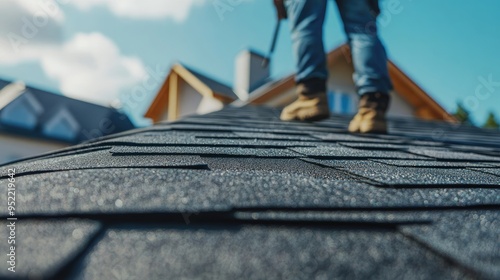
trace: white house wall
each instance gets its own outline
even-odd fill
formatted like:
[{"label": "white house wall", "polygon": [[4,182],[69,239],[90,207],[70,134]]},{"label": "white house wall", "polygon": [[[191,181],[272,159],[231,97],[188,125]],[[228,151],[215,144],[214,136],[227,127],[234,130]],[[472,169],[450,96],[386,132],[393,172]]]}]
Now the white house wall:
[{"label": "white house wall", "polygon": [[192,87],[183,80],[179,80],[179,84],[178,107],[178,117],[180,118],[189,115],[196,114],[197,109],[200,104],[202,100],[203,96],[199,93]]},{"label": "white house wall", "polygon": [[356,90],[352,78],[353,69],[351,65],[344,61],[346,60],[341,60],[336,62],[334,67],[329,68],[329,77],[327,82],[327,86],[328,90],[340,93],[347,93],[351,94],[356,95]]},{"label": "white house wall", "polygon": [[[347,63],[346,59],[340,59],[335,63],[334,67],[331,67],[330,72],[328,83],[328,89],[337,93],[347,93],[352,95],[353,100],[358,100],[355,87],[352,77],[352,74],[354,70],[352,64]],[[388,113],[389,116],[403,116],[410,117],[415,116],[413,107],[407,102],[396,92],[391,92],[391,101]]]},{"label": "white house wall", "polygon": [[1,133],[0,136],[0,164],[1,164],[25,157],[32,156],[55,150],[67,147],[67,145],[60,143],[28,138],[6,134]]},{"label": "white house wall", "polygon": [[221,101],[211,97],[205,97],[184,81],[179,81],[178,117],[181,118],[185,116],[196,114],[205,114],[222,109],[224,105]]},{"label": "white house wall", "polygon": [[411,117],[415,117],[414,110],[415,109],[400,96],[400,95],[393,91],[394,92],[390,92],[391,98],[390,104],[388,112],[388,116],[394,116]]},{"label": "white house wall", "polygon": [[196,109],[196,114],[205,114],[220,110],[224,107],[224,104],[220,101],[214,98],[210,97],[203,97],[201,101]]}]

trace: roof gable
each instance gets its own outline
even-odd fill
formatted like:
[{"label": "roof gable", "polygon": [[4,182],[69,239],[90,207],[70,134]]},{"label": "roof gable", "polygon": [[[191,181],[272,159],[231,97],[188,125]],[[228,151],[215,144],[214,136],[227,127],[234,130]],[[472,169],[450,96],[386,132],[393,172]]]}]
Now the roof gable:
[{"label": "roof gable", "polygon": [[[178,100],[178,98],[170,98],[171,82],[175,79],[181,79],[192,87],[203,96],[216,98],[226,103],[230,103],[237,99],[236,95],[230,87],[211,78],[193,69],[180,64],[175,64],[171,69],[159,91],[144,116],[151,119],[155,122],[159,121],[161,116],[167,111],[169,107],[170,99]],[[178,92],[178,86],[174,87]],[[175,76],[173,80],[171,77]]]},{"label": "roof gable", "polygon": [[23,93],[26,87],[25,87],[24,83],[20,82],[9,83],[9,82],[2,80],[0,80],[0,110],[10,103],[19,96]]},{"label": "roof gable", "polygon": [[26,91],[22,91],[20,95],[4,107],[0,112],[0,121],[7,125],[21,127],[25,129],[34,129],[38,125],[40,117],[44,111],[44,109],[38,100],[34,97],[32,93]]},{"label": "roof gable", "polygon": [[53,115],[51,119],[47,121],[43,126],[42,130],[45,135],[56,138],[63,139],[70,141],[74,141],[78,137],[79,131],[81,127],[77,120],[74,117],[66,108],[62,107],[57,113]]}]

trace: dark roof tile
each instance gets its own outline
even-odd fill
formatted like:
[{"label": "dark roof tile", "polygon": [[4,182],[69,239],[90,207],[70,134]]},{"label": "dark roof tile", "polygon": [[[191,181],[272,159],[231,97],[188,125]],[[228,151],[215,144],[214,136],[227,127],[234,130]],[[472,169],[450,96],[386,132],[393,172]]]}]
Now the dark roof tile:
[{"label": "dark roof tile", "polygon": [[88,256],[84,260],[85,265],[81,277],[88,279],[133,278],[160,279],[197,278],[224,279],[350,279],[382,278],[387,279],[412,279],[417,277],[422,279],[441,278],[448,279],[463,278],[467,273],[434,255],[396,232],[383,229],[358,229],[354,231],[345,229],[297,227],[213,225],[177,225],[165,227],[144,227],[131,229],[127,227],[111,229]]},{"label": "dark roof tile", "polygon": [[258,148],[240,147],[229,147],[207,146],[202,146],[189,145],[185,146],[115,146],[111,149],[111,153],[118,155],[120,154],[127,155],[200,155],[223,156],[231,156],[262,157],[270,157],[291,158],[298,157],[299,154],[291,150],[276,146],[272,149],[265,147]]},{"label": "dark roof tile", "polygon": [[416,154],[438,159],[447,160],[475,161],[479,161],[488,162],[493,161],[500,162],[500,158],[498,157],[482,155],[474,153],[470,153],[454,151],[449,149],[435,149],[416,147],[410,147],[409,152]]},{"label": "dark roof tile", "polygon": [[428,158],[407,153],[403,151],[387,151],[373,150],[355,149],[338,145],[323,145],[325,146],[309,147],[303,147],[289,148],[291,150],[306,156],[321,158],[335,158],[339,159],[354,158],[358,159],[381,158],[406,159],[428,159]]},{"label": "dark roof tile", "polygon": [[[388,165],[376,162],[367,162],[361,165],[345,163],[341,168],[352,174],[358,175],[385,185],[396,187],[423,188],[424,187],[439,187],[439,186],[451,188],[471,187],[487,187],[500,188],[500,178],[492,175],[465,169],[442,168],[420,167],[403,167]],[[309,162],[313,162],[324,166],[339,167],[335,160],[321,159],[308,159]]]},{"label": "dark roof tile", "polygon": [[484,211],[444,211],[440,213],[435,213],[436,218],[432,225],[407,225],[400,227],[403,233],[433,248],[441,254],[445,255],[458,262],[465,267],[481,272],[483,278],[497,279],[500,275],[500,267],[498,264],[498,256],[500,249],[499,241],[500,219],[500,215],[498,211]]},{"label": "dark roof tile", "polygon": [[[30,271],[30,277],[102,279],[139,276],[147,279],[184,277],[191,278],[400,278],[411,279],[434,278],[500,278],[497,262],[500,254],[496,249],[500,203],[498,189],[500,185],[498,143],[500,133],[436,122],[391,118],[390,135],[354,135],[345,132],[350,116],[334,115],[329,120],[313,123],[279,122],[279,110],[259,107],[228,108],[206,115],[188,117],[177,123],[167,123],[107,137],[80,145],[15,163],[19,227],[24,220],[31,228],[18,234],[32,251],[19,251],[19,271]],[[91,231],[77,231],[71,226],[54,226],[90,220]],[[82,236],[84,241],[67,244],[74,236]],[[7,192],[0,192],[0,200],[7,201]],[[7,185],[6,175],[0,179],[0,185]],[[30,255],[33,260],[20,262],[25,255]]]},{"label": "dark roof tile", "polygon": [[[6,255],[11,252],[9,246],[15,246],[16,261],[15,274],[3,268],[0,273],[0,278],[4,279],[8,279],[14,276],[18,279],[40,278],[51,279],[56,279],[59,273],[85,250],[102,227],[100,223],[94,221],[74,219],[58,219],[36,220],[20,220],[16,222],[16,243],[8,244],[7,241],[0,244],[0,250]],[[5,236],[8,236],[8,232],[4,229]],[[6,225],[10,223],[6,222],[3,227],[7,229]]]}]

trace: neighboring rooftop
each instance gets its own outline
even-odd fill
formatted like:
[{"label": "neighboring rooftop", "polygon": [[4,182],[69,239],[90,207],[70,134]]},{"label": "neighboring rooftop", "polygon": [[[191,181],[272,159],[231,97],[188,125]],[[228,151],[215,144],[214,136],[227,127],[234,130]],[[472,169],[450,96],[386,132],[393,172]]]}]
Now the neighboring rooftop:
[{"label": "neighboring rooftop", "polygon": [[[5,166],[0,185],[7,186],[6,172],[10,167],[16,170],[17,261],[16,274],[3,269],[0,276],[94,279],[250,278],[255,279],[294,278],[345,279],[439,279],[500,278],[500,132],[439,122],[429,122],[412,119],[390,119],[390,135],[356,135],[345,132],[350,116],[336,115],[325,121],[313,123],[280,122],[278,109],[247,107],[229,108],[207,115],[189,117],[174,123],[163,123],[147,128],[126,132]],[[0,242],[0,252],[8,252],[8,242]],[[2,201],[7,201],[7,192],[1,192]]]},{"label": "neighboring rooftop", "polygon": [[33,138],[58,141],[70,144],[80,143],[94,138],[120,132],[134,128],[128,116],[115,109],[74,99],[35,88],[26,86],[21,83],[16,84],[0,79],[0,132]]},{"label": "neighboring rooftop", "polygon": [[[278,108],[287,106],[296,99],[296,90],[295,73],[278,79],[271,78],[271,72],[264,56],[252,50],[243,50],[235,58],[234,81],[232,87],[220,82],[199,71],[178,63],[172,66],[151,104],[143,116],[150,119],[155,123],[163,121],[173,121],[194,114],[202,114],[217,111],[230,104],[233,106],[260,105]],[[394,88],[390,93],[391,101],[387,114],[391,116],[397,116],[410,117],[427,120],[439,120],[453,122],[457,122],[456,118],[435,101],[429,93],[419,86],[389,59],[388,69]],[[349,114],[355,112],[359,97],[352,76],[354,72],[354,66],[348,44],[343,44],[328,53],[327,58],[329,74],[327,81],[327,94],[328,104],[331,112],[342,114]]]},{"label": "neighboring rooftop", "polygon": [[205,74],[204,74],[199,71],[187,66],[183,66],[189,71],[198,79],[215,92],[223,95],[234,100],[238,98],[231,87],[210,77]]}]

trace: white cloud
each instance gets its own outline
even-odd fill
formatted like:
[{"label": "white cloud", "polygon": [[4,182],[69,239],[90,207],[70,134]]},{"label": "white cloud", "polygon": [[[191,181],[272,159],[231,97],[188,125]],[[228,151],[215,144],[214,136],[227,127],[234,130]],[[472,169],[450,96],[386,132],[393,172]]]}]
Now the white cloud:
[{"label": "white cloud", "polygon": [[186,19],[190,11],[195,6],[203,5],[207,0],[143,0],[139,1],[135,0],[72,0],[69,2],[82,10],[88,10],[97,6],[103,6],[109,9],[113,13],[118,16],[139,19],[147,19],[170,18],[178,22],[181,22]]},{"label": "white cloud", "polygon": [[49,49],[61,42],[64,19],[64,15],[55,1],[51,0],[36,1],[28,0],[9,0],[0,2],[0,63],[5,64],[14,64],[24,60],[33,59],[37,57],[47,49]]},{"label": "white cloud", "polygon": [[145,68],[143,64],[139,59],[132,57],[122,56],[118,48],[110,39],[99,33],[93,33],[87,34],[79,33],[68,42],[63,45],[59,48],[49,52],[40,59],[42,68],[49,77],[57,80],[60,85],[61,92],[68,96],[101,104],[108,104],[118,97],[120,90],[134,85],[142,81],[146,74]]},{"label": "white cloud", "polygon": [[57,81],[60,91],[64,94],[75,98],[103,104],[108,104],[118,97],[120,90],[140,82],[146,75],[145,67],[139,59],[122,55],[119,49],[110,39],[99,33],[86,34],[82,33],[75,34],[73,38],[66,42],[62,40],[62,33],[64,25],[64,15],[58,4],[66,1],[42,0],[1,0],[0,5],[0,65],[14,65],[27,62],[39,64],[47,76]]}]

